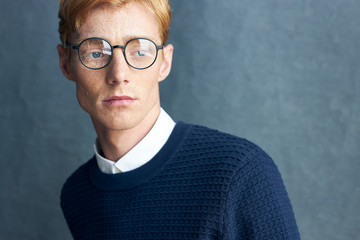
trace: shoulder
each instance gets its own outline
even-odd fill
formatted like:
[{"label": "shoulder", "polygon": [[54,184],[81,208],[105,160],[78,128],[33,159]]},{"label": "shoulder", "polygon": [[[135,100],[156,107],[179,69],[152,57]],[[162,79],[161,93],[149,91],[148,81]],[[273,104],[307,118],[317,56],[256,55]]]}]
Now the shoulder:
[{"label": "shoulder", "polygon": [[191,129],[188,134],[187,140],[187,144],[189,144],[195,149],[203,151],[208,151],[222,155],[226,155],[230,157],[239,158],[245,158],[264,157],[268,158],[269,157],[262,148],[253,142],[241,137],[237,136],[214,129],[203,126],[191,124]]},{"label": "shoulder", "polygon": [[269,155],[261,148],[256,144],[244,138],[236,136],[203,126],[189,124],[189,130],[187,136],[184,140],[180,149],[180,155],[193,162],[198,165],[211,165],[215,169],[227,172],[227,177],[233,178],[237,175],[247,174],[246,171],[255,171],[260,172],[269,165],[277,168]]},{"label": "shoulder", "polygon": [[212,181],[222,185],[223,189],[226,189],[227,198],[230,205],[242,198],[246,203],[249,195],[256,198],[270,192],[274,192],[274,196],[280,195],[286,197],[287,194],[282,181],[281,175],[273,159],[261,148],[256,144],[246,139],[203,126],[191,125],[190,130],[179,152],[180,160],[186,164],[176,166],[186,167],[193,172],[199,172]]}]

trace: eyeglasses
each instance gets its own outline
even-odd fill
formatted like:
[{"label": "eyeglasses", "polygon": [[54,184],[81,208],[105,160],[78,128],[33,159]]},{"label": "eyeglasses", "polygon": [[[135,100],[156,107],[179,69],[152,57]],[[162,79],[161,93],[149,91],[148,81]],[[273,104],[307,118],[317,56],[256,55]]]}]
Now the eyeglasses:
[{"label": "eyeglasses", "polygon": [[152,40],[145,38],[135,38],[128,41],[124,46],[120,45],[112,46],[107,40],[100,38],[90,38],[83,40],[79,45],[73,45],[67,42],[66,45],[78,51],[78,55],[81,62],[84,66],[90,69],[96,70],[101,69],[107,66],[111,62],[113,55],[113,50],[116,48],[122,48],[125,60],[130,67],[141,70],[151,67],[155,63],[158,54],[158,50],[163,49],[163,46],[159,46],[155,44]]}]

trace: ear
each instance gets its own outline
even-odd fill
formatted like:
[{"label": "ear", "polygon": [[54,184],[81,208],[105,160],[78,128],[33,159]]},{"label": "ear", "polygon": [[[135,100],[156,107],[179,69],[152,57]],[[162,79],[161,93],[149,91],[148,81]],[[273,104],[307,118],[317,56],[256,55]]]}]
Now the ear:
[{"label": "ear", "polygon": [[58,46],[57,44],[57,49],[59,57],[59,65],[62,72],[67,79],[74,81],[71,70],[70,65],[70,58],[69,58],[67,50],[62,46],[64,45],[59,44]]},{"label": "ear", "polygon": [[167,44],[163,49],[163,56],[162,63],[160,68],[160,72],[158,82],[160,82],[164,80],[169,74],[171,70],[172,63],[173,51],[174,48],[172,44]]}]

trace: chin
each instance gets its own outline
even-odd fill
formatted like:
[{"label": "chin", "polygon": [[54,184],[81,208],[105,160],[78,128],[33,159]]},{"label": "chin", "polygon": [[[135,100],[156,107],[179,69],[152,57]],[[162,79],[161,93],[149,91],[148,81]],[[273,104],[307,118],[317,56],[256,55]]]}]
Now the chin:
[{"label": "chin", "polygon": [[158,115],[154,113],[154,106],[146,108],[137,106],[132,108],[117,108],[109,110],[110,109],[102,109],[99,111],[94,111],[91,113],[88,112],[93,120],[94,127],[100,129],[107,130],[126,130],[133,129],[140,126],[146,128],[147,128],[155,122]]},{"label": "chin", "polygon": [[122,131],[131,129],[135,128],[138,124],[137,124],[133,121],[117,121],[104,125],[105,128],[109,130],[118,131]]},{"label": "chin", "polygon": [[131,129],[137,126],[138,125],[137,121],[134,121],[134,118],[118,118],[120,117],[114,118],[110,117],[105,119],[104,118],[97,120],[99,121],[94,122],[94,125],[100,125],[102,129],[115,130],[126,130]]},{"label": "chin", "polygon": [[91,117],[95,128],[106,130],[119,131],[132,129],[141,124],[141,122],[145,119],[140,115],[142,114],[135,114],[127,113],[125,114],[100,114],[97,116],[93,116]]}]

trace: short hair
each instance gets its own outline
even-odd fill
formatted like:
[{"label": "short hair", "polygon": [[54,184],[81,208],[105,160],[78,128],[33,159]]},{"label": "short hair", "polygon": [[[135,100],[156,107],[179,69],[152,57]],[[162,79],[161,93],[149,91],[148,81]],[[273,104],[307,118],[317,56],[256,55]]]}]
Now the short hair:
[{"label": "short hair", "polygon": [[91,10],[101,5],[106,4],[117,7],[120,7],[132,1],[136,1],[141,3],[145,5],[154,15],[158,23],[159,27],[160,36],[163,44],[167,43],[169,36],[169,27],[172,15],[170,6],[168,0],[59,0],[59,11],[58,16],[60,20],[59,23],[59,32],[61,41],[64,46],[69,39],[72,33],[78,33],[82,25],[86,19]]}]

